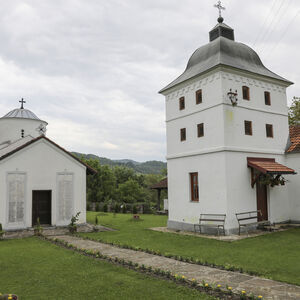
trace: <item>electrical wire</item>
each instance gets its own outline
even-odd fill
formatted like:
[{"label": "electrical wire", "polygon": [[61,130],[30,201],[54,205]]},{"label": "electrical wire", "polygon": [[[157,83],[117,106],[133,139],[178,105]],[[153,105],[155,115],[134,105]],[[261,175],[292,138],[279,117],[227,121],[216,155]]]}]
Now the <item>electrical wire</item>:
[{"label": "electrical wire", "polygon": [[266,24],[269,19],[269,18],[272,14],[273,9],[274,9],[276,4],[278,0],[273,0],[273,3],[272,4],[268,15],[266,19],[265,17],[262,27],[261,25],[262,31],[261,29],[255,40],[253,44],[252,42],[252,46],[254,47],[258,41],[261,35],[262,34],[264,33],[264,29]]},{"label": "electrical wire", "polygon": [[261,42],[260,43],[265,40],[265,37],[271,32],[272,32],[273,29],[272,28],[273,23],[277,20],[277,16],[280,11],[282,7],[285,2],[285,0],[282,0],[277,10],[273,16],[273,18],[270,24],[269,25],[269,26],[263,35],[261,39]]}]

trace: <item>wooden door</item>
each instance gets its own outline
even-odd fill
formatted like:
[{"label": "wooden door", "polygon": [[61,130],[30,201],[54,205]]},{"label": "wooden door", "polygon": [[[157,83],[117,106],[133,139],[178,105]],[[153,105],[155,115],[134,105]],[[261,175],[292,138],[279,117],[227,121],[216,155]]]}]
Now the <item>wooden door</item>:
[{"label": "wooden door", "polygon": [[40,221],[40,224],[44,224],[51,225],[51,190],[40,190],[38,191],[33,191],[32,194],[32,226],[36,225],[37,221],[38,217]]},{"label": "wooden door", "polygon": [[259,213],[258,215],[258,221],[268,220],[268,215],[267,196],[267,186],[259,183],[258,181],[256,184],[257,203],[257,210],[260,210],[262,214],[262,216],[261,217]]}]

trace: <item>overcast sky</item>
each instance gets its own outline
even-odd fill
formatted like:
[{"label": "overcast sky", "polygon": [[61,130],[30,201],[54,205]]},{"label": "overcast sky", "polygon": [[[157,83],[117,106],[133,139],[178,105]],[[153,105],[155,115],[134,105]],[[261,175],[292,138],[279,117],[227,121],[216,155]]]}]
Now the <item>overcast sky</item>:
[{"label": "overcast sky", "polygon": [[[165,140],[165,124],[164,97],[157,92],[183,72],[189,58],[196,48],[208,42],[208,32],[217,23],[218,11],[212,6],[218,1],[212,0],[108,0],[1,0],[0,12],[0,114],[2,115],[19,106],[18,102],[22,96],[28,102],[24,106],[49,123],[47,136],[70,151],[90,153],[114,159],[128,158],[140,161],[156,159],[165,160],[166,149]],[[224,0],[223,5],[227,7],[223,14],[226,23],[234,28],[236,41],[246,43],[257,51],[265,65],[274,72],[296,83],[288,89],[288,99],[300,95],[300,41],[299,37],[300,19],[300,0]]]}]

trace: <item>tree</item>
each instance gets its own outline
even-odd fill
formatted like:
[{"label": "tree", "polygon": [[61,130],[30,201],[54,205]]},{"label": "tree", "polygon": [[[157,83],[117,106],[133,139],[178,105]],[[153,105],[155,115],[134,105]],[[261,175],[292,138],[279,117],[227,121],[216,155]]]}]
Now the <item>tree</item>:
[{"label": "tree", "polygon": [[138,182],[132,179],[130,179],[124,183],[120,184],[117,190],[118,197],[122,202],[129,203],[134,203],[139,201],[143,201],[143,191]]},{"label": "tree", "polygon": [[288,115],[289,121],[289,125],[300,125],[300,97],[293,97],[293,101],[289,109]]}]

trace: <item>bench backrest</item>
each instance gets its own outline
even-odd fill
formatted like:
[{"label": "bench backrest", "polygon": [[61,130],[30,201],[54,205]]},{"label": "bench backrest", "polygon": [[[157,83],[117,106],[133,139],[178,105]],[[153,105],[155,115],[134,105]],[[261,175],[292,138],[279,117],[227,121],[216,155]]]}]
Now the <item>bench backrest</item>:
[{"label": "bench backrest", "polygon": [[236,213],[236,217],[238,221],[239,224],[242,224],[253,223],[254,220],[258,221],[258,216],[262,216],[262,214],[260,210],[256,210],[258,211],[252,211],[240,213]]},{"label": "bench backrest", "polygon": [[223,223],[225,222],[226,214],[200,214],[200,218],[199,220],[200,224],[201,222],[218,223]]}]

